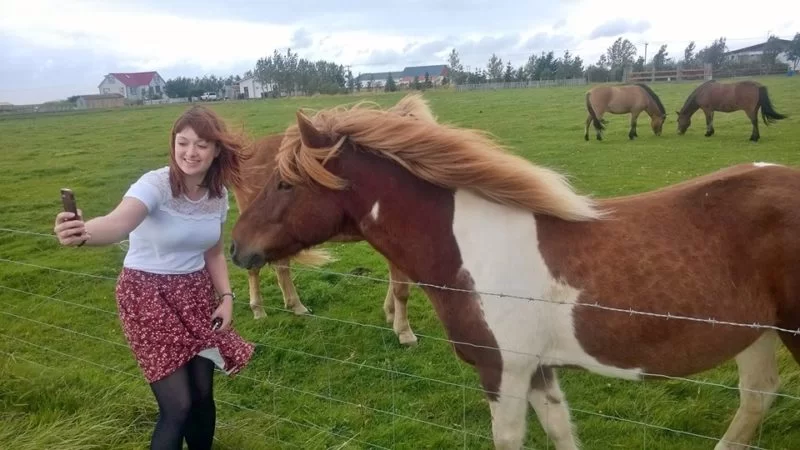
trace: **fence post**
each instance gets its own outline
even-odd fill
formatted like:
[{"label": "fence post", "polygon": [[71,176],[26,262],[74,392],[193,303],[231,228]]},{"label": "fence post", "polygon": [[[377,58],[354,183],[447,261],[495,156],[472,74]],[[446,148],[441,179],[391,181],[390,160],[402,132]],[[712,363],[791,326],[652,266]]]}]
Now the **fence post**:
[{"label": "fence post", "polygon": [[678,63],[676,69],[676,81],[681,81],[682,79],[682,63]]},{"label": "fence post", "polygon": [[624,82],[628,82],[632,68],[631,66],[624,66],[623,71],[623,77],[622,81]]},{"label": "fence post", "polygon": [[655,82],[655,76],[656,68],[655,64],[652,64],[651,75],[651,82]]},{"label": "fence post", "polygon": [[712,68],[712,64],[710,63],[704,63],[704,80],[708,81],[709,80],[713,79]]}]

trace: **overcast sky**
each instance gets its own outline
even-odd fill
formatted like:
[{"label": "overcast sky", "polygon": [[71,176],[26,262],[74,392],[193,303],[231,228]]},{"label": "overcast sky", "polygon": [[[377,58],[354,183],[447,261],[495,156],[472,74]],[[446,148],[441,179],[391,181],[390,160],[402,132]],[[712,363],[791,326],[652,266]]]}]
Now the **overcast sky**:
[{"label": "overcast sky", "polygon": [[406,0],[393,2],[378,0],[305,1],[267,0],[0,0],[0,100],[17,104],[36,103],[81,94],[98,93],[97,87],[106,73],[157,70],[163,77],[242,74],[253,67],[259,58],[290,47],[306,59],[326,59],[350,66],[353,73],[404,69],[407,65],[446,64],[449,51],[455,46],[465,66],[485,66],[492,53],[517,66],[525,62],[530,54],[553,49],[559,56],[566,49],[592,64],[619,35],[632,40],[642,56],[648,41],[647,57],[651,58],[661,44],[667,44],[669,56],[680,56],[688,42],[695,39],[698,50],[720,36],[727,36],[728,48],[734,49],[764,41],[770,32],[789,39],[800,29],[795,0],[773,0],[768,8],[732,7],[731,1],[672,0],[651,2],[620,0]]}]

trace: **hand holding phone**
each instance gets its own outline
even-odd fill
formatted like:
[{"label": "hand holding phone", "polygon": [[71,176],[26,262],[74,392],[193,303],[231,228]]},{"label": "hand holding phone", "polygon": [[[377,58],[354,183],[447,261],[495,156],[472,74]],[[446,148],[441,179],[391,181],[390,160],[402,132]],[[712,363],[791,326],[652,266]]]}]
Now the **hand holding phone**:
[{"label": "hand holding phone", "polygon": [[56,218],[54,231],[62,245],[76,245],[79,247],[85,244],[89,237],[85,229],[84,224],[76,205],[74,194],[71,189],[65,188],[61,188],[61,198],[64,211],[58,214]]}]

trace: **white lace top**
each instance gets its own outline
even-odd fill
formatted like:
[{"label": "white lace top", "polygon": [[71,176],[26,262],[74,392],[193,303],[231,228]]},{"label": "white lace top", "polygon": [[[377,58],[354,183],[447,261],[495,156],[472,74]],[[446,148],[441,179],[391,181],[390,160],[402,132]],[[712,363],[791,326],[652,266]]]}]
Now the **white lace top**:
[{"label": "white lace top", "polygon": [[124,267],[156,273],[167,274],[190,273],[201,269],[205,266],[204,252],[215,245],[221,237],[221,224],[225,222],[229,208],[228,191],[223,188],[223,196],[219,198],[209,198],[208,193],[198,201],[193,201],[184,196],[177,198],[172,197],[169,181],[169,167],[164,167],[146,173],[130,186],[124,196],[136,198],[145,204],[149,213],[142,223],[129,234],[129,248],[123,263]]}]

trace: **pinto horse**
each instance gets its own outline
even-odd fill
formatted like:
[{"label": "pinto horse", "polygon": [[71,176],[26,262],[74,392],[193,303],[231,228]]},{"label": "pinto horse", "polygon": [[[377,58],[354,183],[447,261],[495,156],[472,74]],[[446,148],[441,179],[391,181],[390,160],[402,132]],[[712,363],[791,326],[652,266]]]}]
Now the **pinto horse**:
[{"label": "pinto horse", "polygon": [[660,136],[662,132],[663,124],[667,116],[666,111],[658,95],[648,86],[642,83],[628,85],[612,86],[601,85],[590,89],[585,95],[588,114],[585,124],[585,140],[589,141],[589,127],[592,123],[596,130],[596,140],[602,140],[601,132],[604,128],[603,114],[607,112],[614,114],[631,114],[629,136],[631,140],[638,136],[636,129],[638,118],[642,111],[646,112],[651,118],[651,127],[655,135]]},{"label": "pinto horse", "polygon": [[[233,187],[234,197],[240,212],[245,210],[252,202],[264,182],[265,176],[275,170],[275,157],[283,137],[283,133],[266,136],[256,141],[248,150],[248,158],[244,160],[243,181],[240,186]],[[390,285],[385,296],[383,309],[387,322],[392,324],[401,345],[413,345],[418,341],[411,328],[407,314],[407,303],[410,292],[410,285],[407,277],[390,262],[388,262]],[[290,258],[285,258],[275,261],[274,268],[278,284],[283,296],[285,308],[300,316],[310,312],[300,299],[292,279],[290,265],[292,261],[305,265],[318,267],[332,261],[331,255],[325,249],[308,249]],[[420,94],[411,94],[404,97],[388,110],[393,113],[430,121],[436,120],[428,104]],[[249,305],[256,320],[266,317],[260,290],[260,268],[248,269]],[[330,239],[331,242],[354,242],[361,241],[362,237],[343,234]]]},{"label": "pinto horse", "polygon": [[[512,154],[481,132],[436,123],[416,121],[373,108],[321,111],[310,117],[298,111],[296,125],[289,127],[276,159],[279,170],[264,179],[264,187],[232,229],[232,261],[248,270],[290,255],[342,232],[359,235],[425,291],[459,358],[475,367],[490,407],[494,442],[497,449],[519,449],[525,439],[527,407],[532,406],[549,438],[559,450],[578,448],[567,404],[555,372],[558,367],[581,368],[595,373],[632,380],[662,379],[656,375],[686,377],[735,359],[739,370],[740,406],[717,448],[727,449],[750,440],[780,387],[775,348],[779,338],[800,361],[800,335],[784,331],[800,327],[800,171],[779,165],[741,164],[648,193],[600,200],[577,194],[562,175]],[[713,323],[680,318],[715,319]]]},{"label": "pinto horse", "polygon": [[758,111],[760,107],[765,126],[788,117],[788,116],[778,113],[774,108],[768,95],[767,87],[755,81],[747,80],[728,83],[719,83],[714,80],[710,80],[701,84],[690,93],[680,110],[676,112],[678,116],[678,133],[683,136],[691,124],[691,117],[698,109],[702,109],[705,115],[706,123],[706,137],[712,136],[715,132],[713,124],[714,112],[719,111],[728,113],[743,110],[747,115],[752,125],[751,141],[756,142],[761,138],[758,125]]}]

